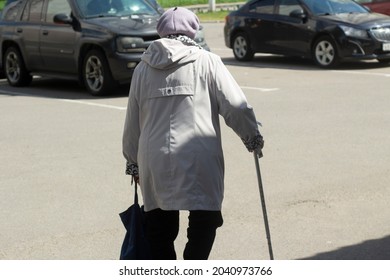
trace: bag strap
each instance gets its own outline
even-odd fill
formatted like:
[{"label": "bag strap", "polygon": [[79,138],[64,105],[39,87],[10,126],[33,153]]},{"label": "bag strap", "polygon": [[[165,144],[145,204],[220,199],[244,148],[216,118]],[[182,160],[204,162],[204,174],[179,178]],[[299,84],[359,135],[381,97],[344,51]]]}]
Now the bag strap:
[{"label": "bag strap", "polygon": [[134,204],[138,204],[138,198],[137,189],[138,185],[136,181],[135,184],[135,189],[134,200]]}]

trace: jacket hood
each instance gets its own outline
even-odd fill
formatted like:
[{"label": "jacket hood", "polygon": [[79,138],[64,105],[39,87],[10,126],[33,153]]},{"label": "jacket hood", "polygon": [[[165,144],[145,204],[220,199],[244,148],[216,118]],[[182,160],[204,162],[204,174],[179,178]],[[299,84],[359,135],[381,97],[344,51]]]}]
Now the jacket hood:
[{"label": "jacket hood", "polygon": [[161,69],[169,69],[180,65],[189,63],[194,61],[198,58],[202,51],[199,47],[195,46],[190,46],[186,45],[180,41],[172,39],[163,38],[155,41],[151,44],[143,55],[140,59],[149,65],[154,68]]}]

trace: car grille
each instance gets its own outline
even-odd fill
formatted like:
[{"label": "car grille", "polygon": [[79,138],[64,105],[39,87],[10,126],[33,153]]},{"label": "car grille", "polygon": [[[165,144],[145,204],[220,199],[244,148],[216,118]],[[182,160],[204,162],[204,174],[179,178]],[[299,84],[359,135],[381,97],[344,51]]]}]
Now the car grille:
[{"label": "car grille", "polygon": [[375,37],[374,38],[380,41],[390,41],[390,28],[388,27],[384,28],[376,28],[371,30],[371,34]]},{"label": "car grille", "polygon": [[143,38],[144,42],[148,44],[148,45],[152,43],[152,41],[159,39],[161,38],[157,35],[155,36],[144,36]]}]

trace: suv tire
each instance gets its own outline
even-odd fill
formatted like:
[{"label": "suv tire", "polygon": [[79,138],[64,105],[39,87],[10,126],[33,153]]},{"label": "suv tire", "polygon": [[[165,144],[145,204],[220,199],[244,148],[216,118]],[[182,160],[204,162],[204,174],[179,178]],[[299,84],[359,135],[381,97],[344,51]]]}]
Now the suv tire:
[{"label": "suv tire", "polygon": [[15,47],[10,47],[6,49],[3,60],[4,62],[4,73],[10,85],[17,87],[21,87],[29,85],[32,81],[32,77],[27,70],[22,56],[19,50]]},{"label": "suv tire", "polygon": [[379,63],[384,64],[390,64],[390,58],[379,58],[381,59],[377,59]]},{"label": "suv tire", "polygon": [[114,89],[117,85],[112,76],[109,67],[108,63],[104,54],[99,50],[94,49],[87,52],[87,53],[83,62],[83,68],[82,72],[84,84],[86,88],[92,95],[99,96],[105,95]]}]

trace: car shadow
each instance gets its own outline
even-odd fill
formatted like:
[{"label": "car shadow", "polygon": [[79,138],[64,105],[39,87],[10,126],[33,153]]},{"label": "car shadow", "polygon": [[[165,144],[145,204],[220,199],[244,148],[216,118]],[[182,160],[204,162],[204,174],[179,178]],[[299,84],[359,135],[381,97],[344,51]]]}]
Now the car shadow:
[{"label": "car shadow", "polygon": [[93,96],[81,85],[77,81],[52,78],[47,78],[35,77],[28,87],[13,87],[8,84],[6,80],[1,80],[0,83],[1,94],[6,95],[27,95],[45,98],[64,99],[78,99],[89,100],[111,98],[120,98],[128,96],[129,84],[125,84],[113,89],[110,94],[102,96]]},{"label": "car shadow", "polygon": [[342,247],[332,251],[327,252],[319,253],[313,256],[306,257],[299,260],[390,260],[390,235],[383,238],[370,240],[367,240],[361,243],[349,246]]},{"label": "car shadow", "polygon": [[[69,99],[90,99],[88,100],[111,98],[120,98],[128,96],[129,84],[125,84],[113,89],[110,95],[98,96],[93,96],[82,86],[77,81],[52,78],[48,78],[34,77],[32,83],[27,87],[15,87],[9,86],[6,80],[0,80],[0,94],[5,95],[29,95],[46,98]],[[315,65],[312,60],[299,57],[293,57],[277,55],[256,55],[252,61],[244,62],[237,61],[234,57],[222,57],[222,61],[226,65],[242,67],[276,69],[283,69],[301,71],[326,71],[329,69],[323,69]],[[368,61],[346,61],[339,65],[339,67],[330,69],[343,71],[377,69],[386,68],[390,67],[390,64],[386,64],[380,63],[374,60]]]},{"label": "car shadow", "polygon": [[[252,61],[245,62],[241,62],[237,60],[233,57],[223,57],[222,60],[225,65],[248,67],[259,68],[286,69],[305,71],[326,71],[329,69],[323,69],[316,65],[311,59],[299,57],[294,57],[278,55],[265,55],[256,55]],[[363,61],[344,61],[338,66],[328,70],[358,70],[377,69],[386,68],[390,67],[390,64],[380,63],[375,60],[367,60]]]}]

